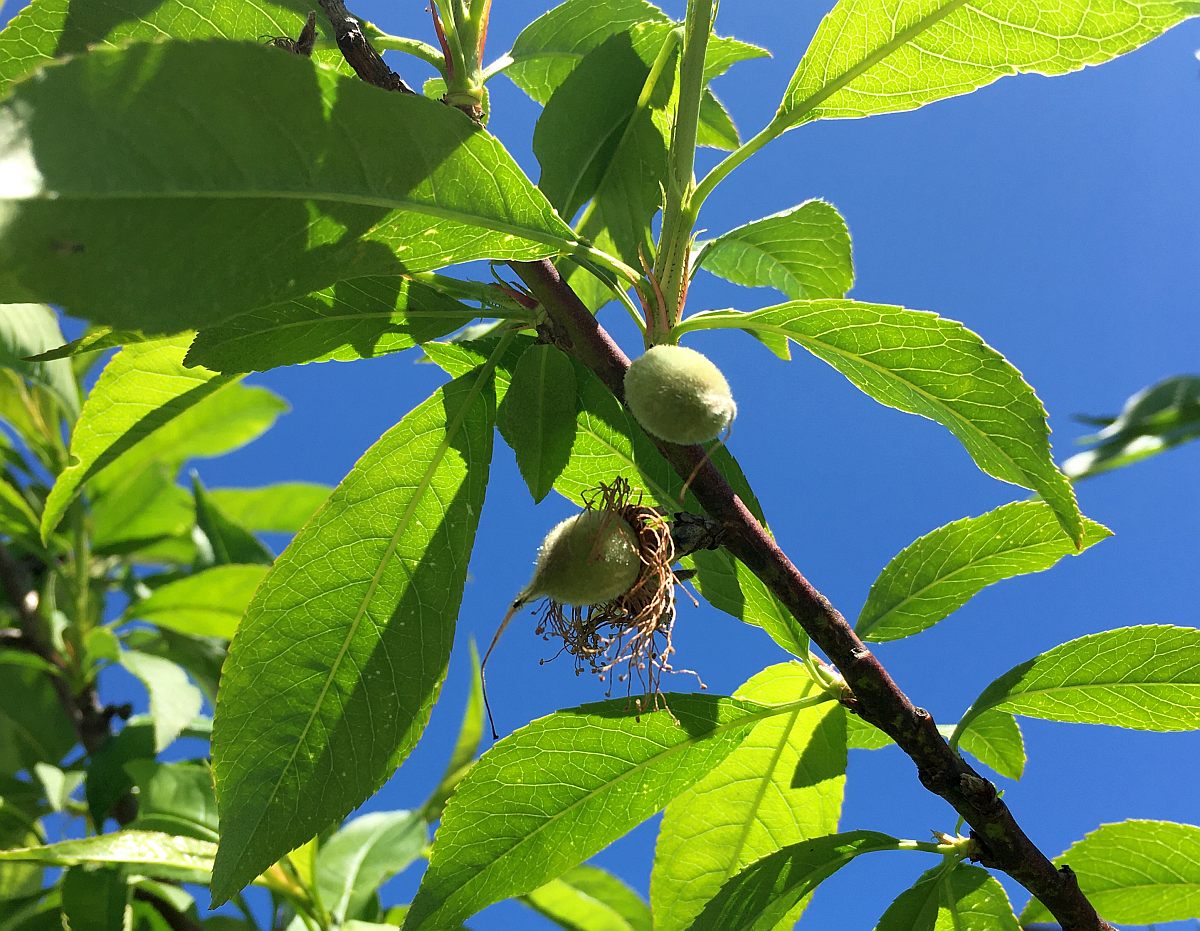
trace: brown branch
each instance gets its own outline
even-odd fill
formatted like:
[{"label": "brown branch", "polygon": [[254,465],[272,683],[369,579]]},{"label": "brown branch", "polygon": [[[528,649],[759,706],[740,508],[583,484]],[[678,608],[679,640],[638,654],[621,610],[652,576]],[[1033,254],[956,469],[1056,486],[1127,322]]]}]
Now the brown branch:
[{"label": "brown branch", "polygon": [[[761,579],[835,665],[854,694],[846,703],[860,716],[889,735],[914,762],[922,785],[947,801],[973,829],[981,864],[1007,873],[1041,901],[1066,931],[1113,931],[1084,896],[1070,867],[1056,868],[1024,832],[990,781],[976,773],[941,737],[931,714],[912,703],[832,604],[800,573],[713,465],[702,448],[657,442],[658,448],[682,479],[695,475],[690,488],[708,513],[725,530],[724,546]],[[554,323],[556,343],[571,352],[624,403],[624,376],[630,361],[560,275],[550,260],[510,263]],[[339,46],[362,79],[386,89],[398,90],[368,70],[361,70],[342,43],[334,8],[352,21],[341,0],[320,0],[339,34]],[[359,32],[362,44],[382,64],[377,53]]]},{"label": "brown branch", "polygon": [[384,62],[382,57],[373,47],[362,31],[360,21],[349,13],[343,0],[320,0],[320,4],[334,29],[335,39],[343,55],[360,79],[382,89],[411,94],[417,93]]},{"label": "brown branch", "polygon": [[[970,824],[979,848],[979,862],[1009,874],[1040,900],[1067,931],[1113,931],[1083,895],[1070,868],[1057,869],[1024,832],[992,785],[953,751],[939,733],[932,715],[914,705],[841,615],[796,568],[712,464],[701,447],[656,442],[662,453],[682,479],[696,472],[691,489],[710,516],[724,526],[726,548],[762,580],[836,666],[855,695],[848,703],[852,710],[890,736],[916,764],[921,784],[947,801]],[[630,361],[547,260],[511,264],[553,321],[565,331],[573,353],[623,402],[623,380]]]},{"label": "brown branch", "polygon": [[[112,717],[121,711],[103,707],[93,684],[84,685],[77,693],[70,685],[70,671],[66,660],[54,647],[47,636],[48,625],[39,610],[38,597],[26,567],[0,542],[0,585],[17,615],[19,636],[16,646],[33,653],[54,667],[55,672],[47,674],[63,709],[73,726],[86,753],[91,757],[104,746],[112,736],[110,725]],[[127,793],[114,806],[113,815],[121,825],[129,824],[137,815],[136,798]]]}]

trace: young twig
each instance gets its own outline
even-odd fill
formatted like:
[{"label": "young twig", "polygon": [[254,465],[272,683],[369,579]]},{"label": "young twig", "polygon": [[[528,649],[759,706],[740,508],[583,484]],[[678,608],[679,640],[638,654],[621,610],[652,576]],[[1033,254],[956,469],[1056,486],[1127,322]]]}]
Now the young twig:
[{"label": "young twig", "polygon": [[410,94],[416,93],[402,78],[388,66],[364,35],[359,20],[349,13],[343,0],[319,0],[334,30],[335,40],[345,59],[361,80],[383,89]]}]

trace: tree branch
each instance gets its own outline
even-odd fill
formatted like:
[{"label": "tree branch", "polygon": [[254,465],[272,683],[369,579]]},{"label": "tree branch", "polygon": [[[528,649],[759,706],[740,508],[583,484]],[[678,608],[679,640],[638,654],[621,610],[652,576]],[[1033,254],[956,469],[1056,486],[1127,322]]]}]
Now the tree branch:
[{"label": "tree branch", "polygon": [[[722,525],[726,534],[724,545],[769,588],[837,667],[855,696],[847,703],[854,712],[889,735],[916,765],[921,784],[947,801],[971,826],[980,850],[980,862],[1010,875],[1040,900],[1067,931],[1113,931],[1080,891],[1074,873],[1067,867],[1058,870],[1025,833],[991,784],[952,750],[938,732],[934,718],[924,709],[915,707],[843,617],[789,560],[707,457],[703,448],[656,441],[659,449],[681,478],[696,474],[690,489],[711,517]],[[623,402],[623,379],[630,362],[548,260],[511,265],[541,303],[549,317],[565,332],[575,355]]]},{"label": "tree branch", "polygon": [[[1070,867],[1057,868],[1026,835],[990,781],[981,776],[947,745],[928,711],[915,707],[838,611],[794,566],[709,460],[702,447],[675,445],[655,440],[658,448],[682,479],[694,475],[691,490],[709,514],[725,531],[724,545],[770,589],[838,669],[855,696],[846,702],[850,709],[890,736],[917,766],[919,780],[929,790],[945,799],[973,829],[981,864],[1005,872],[1038,898],[1067,931],[1113,931],[1082,893]],[[630,361],[548,260],[510,263],[569,343],[569,350],[624,403],[624,376]],[[339,45],[360,78],[385,89],[400,90],[385,78],[360,69],[343,44],[336,11],[357,25],[340,0],[320,0],[337,31]],[[359,30],[358,34],[370,55],[382,61]]]},{"label": "tree branch", "polygon": [[349,13],[343,0],[320,0],[320,4],[334,29],[335,39],[343,55],[361,80],[383,89],[410,94],[417,93],[387,65],[362,32],[360,21]]}]

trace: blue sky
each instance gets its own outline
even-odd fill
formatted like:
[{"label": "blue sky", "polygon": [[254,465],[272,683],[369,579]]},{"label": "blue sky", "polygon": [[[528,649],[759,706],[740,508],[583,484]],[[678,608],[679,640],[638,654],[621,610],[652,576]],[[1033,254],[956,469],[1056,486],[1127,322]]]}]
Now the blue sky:
[{"label": "blue sky", "polygon": [[[785,136],[731,176],[706,205],[700,224],[714,233],[817,196],[831,201],[846,218],[854,240],[857,276],[853,297],[931,310],[969,325],[1022,371],[1046,404],[1060,460],[1085,430],[1071,414],[1115,412],[1129,394],[1167,375],[1200,371],[1200,172],[1195,171],[1200,142],[1200,29],[1192,21],[1119,61],[1061,78],[1020,77],[910,113],[812,125]],[[879,569],[903,546],[939,525],[1025,496],[979,473],[956,440],[936,424],[883,408],[803,352],[784,364],[744,335],[719,330],[688,340],[721,364],[740,408],[731,446],[754,484],[780,542],[808,577],[847,615],[854,617]],[[942,721],[953,721],[987,682],[1037,652],[1086,633],[1146,622],[1197,625],[1200,443],[1078,487],[1085,514],[1110,526],[1117,536],[1048,573],[1000,583],[929,632],[876,650],[910,696]],[[1101,823],[1139,817],[1200,823],[1193,775],[1200,762],[1200,734],[1163,735],[1023,721],[1030,761],[1024,780],[1000,785],[1026,831],[1052,856]],[[200,467],[209,486],[304,480],[336,483],[366,448],[445,377],[410,354],[350,365],[326,364],[279,370],[250,379],[282,394],[294,408],[270,434],[244,450]],[[447,686],[422,745],[366,810],[412,807],[425,799],[453,745],[466,685],[468,636],[486,643],[510,599],[526,581],[540,536],[571,508],[558,498],[533,506],[507,449],[499,440]],[[718,30],[771,48],[774,58],[740,65],[715,85],[746,136],[766,124],[825,7],[755,0],[721,6]],[[919,787],[910,761],[895,750],[852,754],[843,828],[871,828],[917,839],[955,826],[953,811]],[[512,626],[489,671],[492,703],[502,732],[561,707],[600,697],[599,683],[575,676],[568,662],[538,666],[546,646],[519,622]],[[723,694],[784,655],[765,635],[712,610],[684,604],[675,630],[679,664],[699,670],[713,693]],[[927,854],[865,857],[820,889],[801,927],[870,929],[891,900],[933,862]],[[538,109],[502,77],[493,82],[491,126],[536,181],[529,140]],[[595,859],[645,893],[657,821],[644,825]],[[360,2],[354,9],[391,32],[430,38],[422,2]],[[777,301],[773,293],[742,291],[705,275],[690,290],[689,311],[726,306],[750,309]],[[489,50],[497,55],[546,4],[511,0],[494,9]],[[526,909],[507,902],[470,920],[475,930],[549,927]],[[601,315],[629,352],[639,347],[621,311]],[[407,900],[417,884],[415,872],[391,883],[389,905]],[[426,78],[425,65],[392,57],[411,84]],[[1006,882],[1019,908],[1027,895]]]}]

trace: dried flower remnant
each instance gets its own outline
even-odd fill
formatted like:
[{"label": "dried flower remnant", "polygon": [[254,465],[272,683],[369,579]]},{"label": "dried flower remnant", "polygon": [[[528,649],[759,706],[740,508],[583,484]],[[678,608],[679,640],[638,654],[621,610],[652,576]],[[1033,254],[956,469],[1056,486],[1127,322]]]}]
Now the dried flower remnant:
[{"label": "dried flower remnant", "polygon": [[[619,477],[610,485],[603,484],[584,499],[586,510],[553,528],[540,549],[533,579],[511,605],[484,656],[483,667],[510,620],[520,609],[540,598],[546,599],[538,611],[537,634],[562,640],[562,651],[574,657],[577,675],[587,669],[609,683],[609,695],[615,682],[627,682],[627,693],[632,693],[634,681],[657,702],[662,672],[672,672],[672,631],[675,618],[675,576],[671,567],[676,553],[669,523],[656,509],[644,505],[639,494],[635,499],[628,481]],[[637,561],[630,565],[624,562],[624,545]],[[582,581],[568,581],[573,573]],[[606,585],[619,580],[620,587]]]}]

